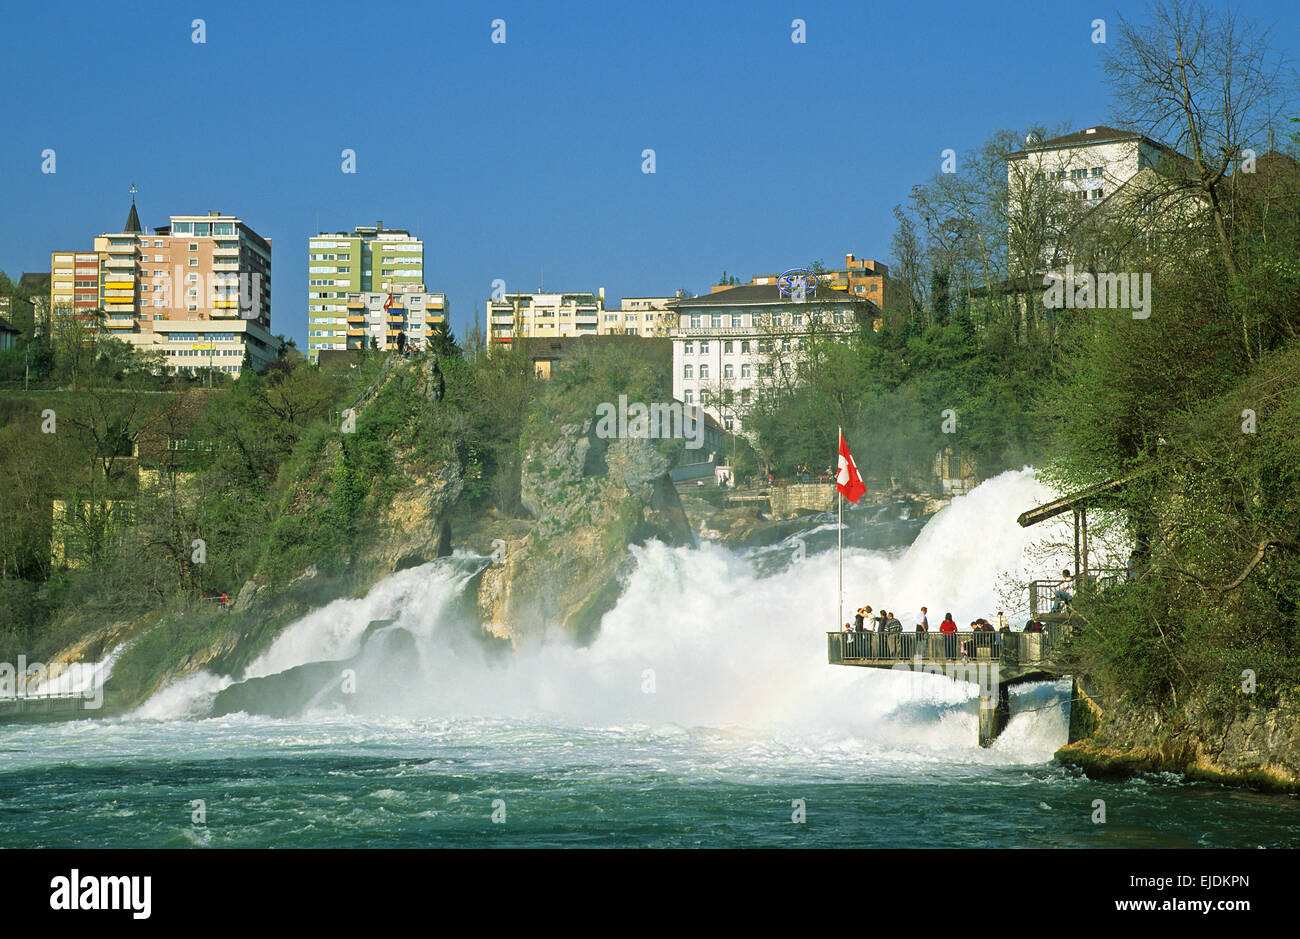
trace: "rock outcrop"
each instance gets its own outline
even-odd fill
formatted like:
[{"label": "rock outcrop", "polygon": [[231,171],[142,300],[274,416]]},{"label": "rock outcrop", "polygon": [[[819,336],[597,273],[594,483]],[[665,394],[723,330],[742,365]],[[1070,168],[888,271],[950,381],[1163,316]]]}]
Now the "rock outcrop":
[{"label": "rock outcrop", "polygon": [[1272,708],[1244,702],[1234,713],[1218,717],[1205,714],[1194,702],[1187,702],[1171,716],[1120,698],[1106,705],[1091,735],[1057,750],[1056,758],[1097,778],[1125,776],[1140,772],[1179,772],[1185,777],[1283,791],[1300,791],[1300,689],[1292,689]]},{"label": "rock outcrop", "polygon": [[378,520],[379,541],[367,553],[379,563],[380,572],[385,574],[426,563],[451,554],[451,531],[448,515],[463,490],[460,465],[448,461],[431,473],[414,478],[394,496],[391,503]]},{"label": "rock outcrop", "polygon": [[506,543],[503,557],[483,574],[478,595],[481,614],[489,633],[514,641],[552,626],[583,642],[595,636],[601,618],[616,602],[632,545],[655,539],[671,544],[691,543],[692,534],[669,475],[670,459],[651,439],[603,439],[594,434],[591,420],[582,424],[563,426],[554,440],[532,443],[525,452],[521,475],[521,503],[538,521],[526,536]]}]

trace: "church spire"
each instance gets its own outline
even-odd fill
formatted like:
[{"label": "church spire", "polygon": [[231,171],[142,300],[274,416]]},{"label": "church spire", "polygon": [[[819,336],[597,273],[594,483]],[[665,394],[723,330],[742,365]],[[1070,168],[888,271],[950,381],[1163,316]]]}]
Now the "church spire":
[{"label": "church spire", "polygon": [[132,203],[126,224],[124,230],[125,233],[142,233],[142,229],[135,204],[135,193],[138,191],[133,183],[130,192],[132,196]]}]

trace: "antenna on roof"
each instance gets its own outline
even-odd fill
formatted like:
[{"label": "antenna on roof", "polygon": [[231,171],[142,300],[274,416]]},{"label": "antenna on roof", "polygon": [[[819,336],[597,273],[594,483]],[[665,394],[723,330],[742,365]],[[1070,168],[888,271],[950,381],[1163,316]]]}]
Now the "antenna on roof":
[{"label": "antenna on roof", "polygon": [[1035,132],[1031,131],[1025,138],[1026,145],[1033,145],[1039,143],[1040,141],[1039,135]]}]

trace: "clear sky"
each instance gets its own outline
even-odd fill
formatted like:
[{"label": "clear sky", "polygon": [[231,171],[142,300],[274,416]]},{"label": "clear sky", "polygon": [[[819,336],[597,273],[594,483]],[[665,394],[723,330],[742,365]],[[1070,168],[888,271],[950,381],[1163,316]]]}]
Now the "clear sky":
[{"label": "clear sky", "polygon": [[[886,3],[746,0],[742,2],[494,0],[490,3],[352,2],[8,3],[0,34],[5,106],[0,145],[0,269],[47,272],[51,249],[90,249],[93,235],[122,228],[134,182],[143,225],[167,225],[168,215],[219,211],[240,216],[273,244],[272,329],[306,346],[307,237],[319,230],[343,230],[377,221],[423,235],[428,288],[448,293],[459,338],[499,277],[515,289],[567,291],[607,289],[607,299],[707,290],[723,270],[745,277],[845,255],[888,260],[893,208],[938,168],[941,150],[974,148],[998,128],[1064,123],[1078,128],[1108,122],[1110,104],[1090,23],[1142,17],[1142,5],[1054,0],[978,4],[969,0]],[[1273,27],[1279,47],[1300,59],[1300,14],[1294,0],[1255,0],[1237,9]],[[42,150],[56,151],[57,173],[41,174]],[[356,150],[357,173],[341,172],[343,148]],[[193,18],[206,20],[206,44],[191,42]],[[506,43],[493,45],[491,22],[506,20]],[[795,18],[806,22],[806,43],[790,41]],[[641,172],[645,148],[655,149],[656,173]]]}]

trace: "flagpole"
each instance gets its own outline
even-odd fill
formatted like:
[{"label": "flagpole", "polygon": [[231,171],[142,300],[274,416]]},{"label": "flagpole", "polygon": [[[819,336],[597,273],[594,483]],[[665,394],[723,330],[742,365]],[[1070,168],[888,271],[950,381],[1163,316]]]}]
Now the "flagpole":
[{"label": "flagpole", "polygon": [[[842,628],[843,620],[843,567],[842,544],[842,509],[843,495],[837,482],[836,486],[837,498],[837,536],[838,558],[838,617],[836,623],[837,632]],[[842,444],[842,426],[838,428],[837,453],[837,462],[839,458],[839,449]]]}]

